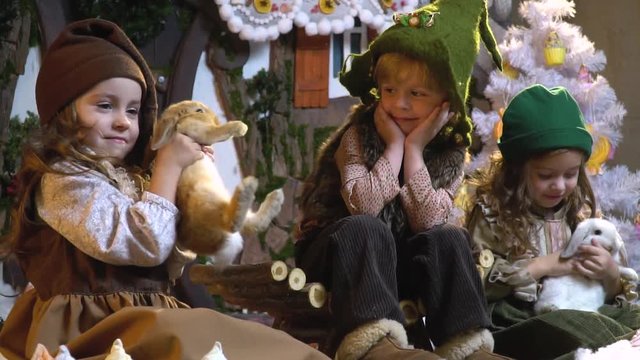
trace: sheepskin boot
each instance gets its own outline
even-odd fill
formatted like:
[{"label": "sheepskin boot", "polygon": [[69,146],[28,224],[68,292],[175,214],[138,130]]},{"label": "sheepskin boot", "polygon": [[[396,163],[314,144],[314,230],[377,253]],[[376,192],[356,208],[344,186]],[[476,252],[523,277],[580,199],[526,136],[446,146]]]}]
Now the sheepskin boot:
[{"label": "sheepskin boot", "polygon": [[460,334],[454,337],[441,346],[435,348],[435,353],[449,360],[488,360],[511,359],[507,357],[492,353],[494,345],[494,340],[492,334],[486,329],[477,329]]},{"label": "sheepskin boot", "polygon": [[345,336],[338,349],[335,356],[335,360],[444,360],[435,354],[424,350],[414,349],[408,345],[407,335],[403,325],[394,320],[386,319],[381,319],[363,325],[357,328]]}]

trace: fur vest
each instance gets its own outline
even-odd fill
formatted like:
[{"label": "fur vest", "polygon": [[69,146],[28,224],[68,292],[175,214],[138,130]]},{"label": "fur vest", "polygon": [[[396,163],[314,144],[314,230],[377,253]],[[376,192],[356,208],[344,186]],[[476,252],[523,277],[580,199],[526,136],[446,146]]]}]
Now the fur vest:
[{"label": "fur vest", "polygon": [[[340,191],[342,187],[340,173],[334,157],[339,146],[343,135],[349,127],[355,126],[363,145],[363,156],[366,166],[371,169],[383,153],[385,146],[375,127],[373,116],[375,109],[375,105],[367,106],[361,104],[355,106],[347,121],[329,137],[327,141],[320,147],[314,169],[304,183],[300,206],[302,217],[299,228],[298,239],[311,236],[328,225],[350,214],[342,198]],[[423,153],[426,166],[429,172],[433,187],[436,189],[448,186],[462,174],[466,149],[462,147],[454,148],[440,148],[434,149],[427,146]],[[392,201],[385,205],[378,217],[385,222],[396,236],[403,236],[408,234],[409,229],[407,219],[398,195]]]}]

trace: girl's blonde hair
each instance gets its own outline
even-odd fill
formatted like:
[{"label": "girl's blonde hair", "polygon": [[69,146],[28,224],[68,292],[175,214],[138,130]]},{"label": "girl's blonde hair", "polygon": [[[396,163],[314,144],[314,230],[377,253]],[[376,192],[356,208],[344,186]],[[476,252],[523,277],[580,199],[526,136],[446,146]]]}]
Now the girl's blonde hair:
[{"label": "girl's blonde hair", "polygon": [[[118,185],[113,177],[113,167],[110,163],[115,160],[98,156],[86,151],[76,136],[81,126],[75,108],[75,103],[71,103],[56,115],[53,120],[46,125],[35,130],[23,148],[20,168],[15,177],[16,194],[11,210],[11,231],[0,239],[0,258],[14,251],[19,257],[21,252],[18,242],[28,232],[29,228],[39,225],[34,200],[35,191],[45,173],[70,174],[52,168],[52,164],[62,161],[69,161],[80,165],[85,168],[97,171],[104,174],[113,181],[114,185]],[[123,164],[133,174],[139,188],[143,188],[144,184],[145,172],[135,164]],[[87,171],[79,169],[77,173]]]},{"label": "girl's blonde hair", "polygon": [[[486,204],[497,216],[497,226],[507,247],[511,248],[514,255],[520,255],[530,250],[537,254],[537,249],[532,248],[531,238],[535,236],[537,230],[534,226],[535,218],[531,211],[533,204],[527,193],[526,180],[528,173],[527,164],[529,160],[537,159],[569,150],[561,149],[537,154],[524,161],[505,161],[499,152],[493,154],[488,168],[477,172],[469,178],[469,183],[476,187],[475,200],[482,198]],[[596,200],[590,183],[585,171],[584,160],[579,169],[577,186],[566,200],[567,211],[566,219],[572,231],[585,216],[584,209],[588,208],[590,217],[596,216]],[[474,209],[467,209],[467,226],[470,226],[469,219]]]}]

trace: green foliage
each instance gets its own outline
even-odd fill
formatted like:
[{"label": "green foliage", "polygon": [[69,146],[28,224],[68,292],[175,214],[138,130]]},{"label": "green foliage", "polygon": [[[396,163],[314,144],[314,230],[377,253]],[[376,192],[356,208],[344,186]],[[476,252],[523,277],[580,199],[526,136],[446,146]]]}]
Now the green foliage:
[{"label": "green foliage", "polygon": [[293,78],[294,70],[293,61],[289,60],[285,60],[284,64],[285,70],[284,75],[285,73],[285,88],[287,99],[292,99],[293,93]]},{"label": "green foliage", "polygon": [[[272,190],[282,187],[286,181],[286,178],[275,176],[272,171],[273,161],[273,130],[271,124],[271,119],[275,111],[283,89],[282,82],[277,75],[271,72],[261,69],[253,78],[246,81],[246,89],[251,104],[244,110],[243,117],[246,122],[253,118],[254,128],[258,131],[263,145],[262,150],[265,161],[265,167],[255,170],[259,178],[264,174],[266,183],[262,184],[256,194],[256,200],[260,201]],[[236,107],[242,106],[241,99],[235,99],[235,90],[230,93],[231,101],[231,109],[236,115]],[[236,75],[240,75],[236,73],[231,75],[231,79],[234,80]],[[284,145],[285,153],[288,149]]]},{"label": "green foliage", "polygon": [[[224,50],[225,56],[228,62],[233,62],[237,55],[234,44],[238,35],[225,30],[220,31],[211,31],[211,38],[212,42],[216,43],[220,48]],[[238,68],[241,70],[243,68]]]},{"label": "green foliage", "polygon": [[29,38],[29,46],[33,47],[37,46],[40,42],[40,34],[38,14],[34,0],[21,0],[23,10],[29,12],[31,20],[31,24]]},{"label": "green foliage", "polygon": [[19,13],[18,1],[14,0],[10,0],[8,1],[4,1],[2,5],[3,9],[0,12],[0,39],[6,39],[9,33],[12,29],[12,24],[14,20],[18,17]]},{"label": "green foliage", "polygon": [[294,257],[295,246],[292,239],[288,238],[286,243],[284,247],[278,252],[275,252],[273,249],[269,248],[269,251],[271,259],[275,261],[279,260],[284,261]]},{"label": "green foliage", "polygon": [[240,91],[236,89],[230,91],[229,95],[230,105],[230,111],[236,116],[238,116],[244,112],[244,105],[242,99],[242,95]]},{"label": "green foliage", "polygon": [[[258,240],[262,248],[268,250],[271,259],[275,261],[280,260],[285,261],[294,257],[294,252],[295,246],[293,241],[291,237],[288,237],[285,244],[280,251],[276,251],[267,244],[266,237],[266,233],[259,233],[258,236]],[[279,227],[283,230],[289,233],[292,231],[294,225],[293,223],[288,226],[284,227]]]},{"label": "green foliage", "polygon": [[261,203],[263,201],[267,194],[274,190],[281,188],[286,184],[288,178],[273,175],[268,177],[266,183],[260,185],[256,192],[256,201]]},{"label": "green foliage", "polygon": [[[289,178],[275,175],[273,168],[276,156],[283,156],[286,165],[289,170],[295,169],[297,157],[304,157],[308,150],[305,137],[308,125],[299,125],[292,122],[291,102],[280,103],[282,97],[291,98],[293,86],[293,65],[291,61],[285,61],[285,73],[269,71],[262,69],[252,79],[244,80],[242,76],[242,68],[231,69],[225,72],[231,86],[227,93],[231,113],[249,125],[249,131],[256,131],[260,139],[260,149],[263,161],[256,162],[253,174],[261,181],[256,194],[256,202],[261,203],[268,193],[285,185]],[[293,258],[293,242],[291,237],[286,238],[287,242],[283,248],[276,252],[266,244],[266,233],[259,233],[258,238],[263,250],[268,251],[273,260],[287,260]],[[277,124],[272,121],[285,121],[286,129],[284,133],[276,132]],[[293,224],[282,225],[278,223],[278,227],[290,234]],[[297,144],[297,152],[294,152],[288,140],[294,137]],[[218,34],[216,40],[220,44],[224,44],[225,36]],[[308,171],[308,165],[303,162],[302,174],[303,178]],[[276,155],[273,150],[276,145],[281,152]],[[243,90],[247,92],[243,98]],[[244,137],[251,137],[247,133]]]},{"label": "green foliage", "polygon": [[80,19],[92,17],[102,18],[117,23],[130,38],[136,46],[142,47],[161,33],[164,29],[166,22],[166,18],[171,14],[174,9],[171,0],[139,0],[135,1],[119,0],[72,0],[70,5],[73,10],[73,15],[74,19]]},{"label": "green foliage", "polygon": [[229,76],[231,82],[235,84],[244,81],[243,76],[243,71],[242,67],[238,67],[228,71],[227,73]]},{"label": "green foliage", "polygon": [[[288,126],[287,133],[288,138],[295,139],[298,146],[299,152],[296,156],[304,157],[307,153],[306,131],[309,125],[303,124],[298,125],[290,122]],[[309,165],[306,161],[302,161],[302,168],[300,178],[304,178],[308,175],[309,169]],[[290,169],[293,168],[293,155],[289,154],[289,156],[286,160],[288,165]]]},{"label": "green foliage", "polygon": [[35,114],[31,112],[28,112],[28,116],[22,121],[16,116],[10,119],[8,129],[7,140],[2,142],[3,164],[3,174],[7,174],[14,175],[18,168],[23,144],[32,131],[39,126],[39,117]]},{"label": "green foliage", "polygon": [[189,3],[189,1],[180,0],[176,0],[173,2],[177,5],[176,8],[176,16],[179,26],[182,31],[186,31],[194,20],[197,10],[194,6]]},{"label": "green foliage", "polygon": [[4,85],[8,84],[10,79],[11,79],[11,76],[16,74],[16,68],[14,62],[10,60],[7,60],[7,61],[4,65],[0,70],[0,85],[4,86]]},{"label": "green foliage", "polygon": [[[13,23],[17,18],[21,17],[25,14],[29,14],[31,20],[29,46],[33,46],[37,43],[39,31],[38,28],[38,21],[33,0],[10,0],[2,2],[2,11],[0,11],[0,41],[3,41],[8,38],[9,34],[13,29]],[[0,65],[0,87],[3,87],[7,85],[12,75],[16,75],[16,64],[10,59],[5,62],[7,63]]]},{"label": "green foliage", "polygon": [[[39,119],[37,115],[28,111],[28,116],[22,121],[16,116],[10,119],[7,131],[7,139],[1,143],[3,157],[2,172],[0,175],[0,184],[1,188],[0,201],[0,211],[6,211],[12,206],[13,194],[15,190],[13,186],[13,179],[20,165],[20,157],[24,143],[32,131],[39,126]],[[6,220],[2,230],[3,235],[6,231],[9,223]]]},{"label": "green foliage", "polygon": [[247,81],[247,94],[253,102],[246,110],[245,116],[253,114],[257,114],[260,121],[271,117],[275,110],[277,103],[280,99],[281,93],[283,89],[283,83],[274,72],[268,72],[264,69],[261,69],[253,78]]}]

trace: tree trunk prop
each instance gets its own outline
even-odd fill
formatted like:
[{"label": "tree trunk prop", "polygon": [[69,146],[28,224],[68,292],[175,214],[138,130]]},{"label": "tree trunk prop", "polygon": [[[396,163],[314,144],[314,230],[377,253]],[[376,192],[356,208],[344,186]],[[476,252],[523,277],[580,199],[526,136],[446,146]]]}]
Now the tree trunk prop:
[{"label": "tree trunk prop", "polygon": [[273,327],[285,331],[299,340],[309,343],[324,344],[330,327],[330,316],[328,308],[327,293],[323,285],[319,283],[306,283],[306,276],[300,268],[290,268],[284,261],[274,261],[257,264],[224,265],[193,265],[188,273],[192,282],[206,286],[211,294],[221,296],[226,302],[253,311],[266,312],[274,318],[274,323]]}]

